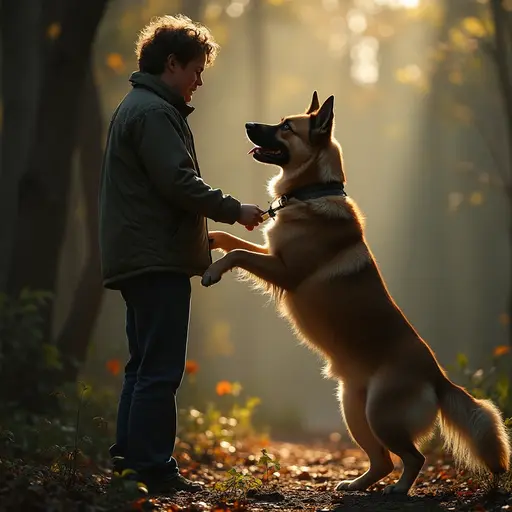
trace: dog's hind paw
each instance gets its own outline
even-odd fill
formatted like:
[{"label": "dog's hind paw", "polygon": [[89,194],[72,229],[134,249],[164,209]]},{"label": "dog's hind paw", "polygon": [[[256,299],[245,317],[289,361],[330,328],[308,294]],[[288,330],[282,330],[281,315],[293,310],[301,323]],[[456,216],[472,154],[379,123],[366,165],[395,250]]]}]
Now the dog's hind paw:
[{"label": "dog's hind paw", "polygon": [[361,485],[361,482],[357,482],[357,479],[353,480],[346,480],[339,482],[335,489],[335,491],[362,491],[367,490],[365,486]]},{"label": "dog's hind paw", "polygon": [[406,495],[410,489],[408,488],[401,487],[397,484],[392,484],[387,486],[383,489],[383,493],[388,495],[391,494],[397,494]]}]

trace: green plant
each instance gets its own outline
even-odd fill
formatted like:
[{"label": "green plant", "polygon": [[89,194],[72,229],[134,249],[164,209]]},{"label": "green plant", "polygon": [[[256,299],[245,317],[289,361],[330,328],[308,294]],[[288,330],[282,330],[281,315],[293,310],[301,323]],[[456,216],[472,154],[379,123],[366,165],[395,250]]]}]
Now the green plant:
[{"label": "green plant", "polygon": [[74,428],[75,432],[73,441],[72,450],[65,452],[65,461],[63,475],[66,485],[70,486],[75,483],[77,474],[77,462],[78,456],[82,454],[82,453],[79,447],[79,440],[86,442],[92,442],[86,435],[80,440],[80,417],[84,404],[85,393],[91,389],[83,382],[79,382],[80,389],[78,405],[76,409],[76,414]]},{"label": "green plant", "polygon": [[482,367],[476,369],[471,368],[469,359],[464,353],[458,353],[454,369],[459,383],[466,387],[471,394],[476,398],[486,398],[490,399],[496,403],[503,413],[504,417],[509,418],[512,422],[512,400],[510,376],[512,375],[512,356],[508,346],[499,346],[494,348],[492,355],[486,369]]},{"label": "green plant", "polygon": [[270,476],[272,474],[276,471],[279,471],[281,468],[280,462],[276,459],[272,459],[270,455],[268,454],[267,450],[263,448],[261,451],[262,453],[258,461],[258,465],[262,465],[264,468],[264,472],[263,481],[265,485],[268,485]]},{"label": "green plant", "polygon": [[0,401],[2,409],[16,410],[22,407],[35,411],[43,411],[48,405],[50,393],[58,380],[58,375],[62,368],[62,364],[57,347],[43,339],[42,325],[43,321],[43,311],[53,296],[48,292],[23,289],[18,297],[10,297],[0,292]]},{"label": "green plant", "polygon": [[177,453],[184,457],[203,461],[214,460],[230,463],[232,458],[236,452],[236,447],[241,441],[258,435],[253,425],[254,412],[261,400],[256,397],[248,397],[243,401],[236,396],[237,400],[232,399],[226,408],[226,404],[208,403],[203,412],[194,407],[179,410]]},{"label": "green plant", "polygon": [[262,482],[260,478],[255,477],[248,472],[248,470],[237,470],[236,468],[232,468],[227,471],[228,477],[224,482],[218,482],[215,486],[215,490],[219,491],[225,495],[224,498],[231,498],[237,500],[245,500],[249,490],[258,488],[262,486]]},{"label": "green plant", "polygon": [[0,456],[11,460],[21,458],[33,464],[39,464],[49,468],[50,472],[64,483],[71,485],[76,479],[79,472],[98,465],[106,465],[109,459],[108,448],[114,433],[115,404],[110,393],[105,390],[92,394],[90,386],[83,383],[65,385],[62,390],[53,392],[53,398],[59,402],[58,413],[49,416],[36,414],[29,414],[23,410],[13,411],[10,415],[4,414],[0,417]]}]

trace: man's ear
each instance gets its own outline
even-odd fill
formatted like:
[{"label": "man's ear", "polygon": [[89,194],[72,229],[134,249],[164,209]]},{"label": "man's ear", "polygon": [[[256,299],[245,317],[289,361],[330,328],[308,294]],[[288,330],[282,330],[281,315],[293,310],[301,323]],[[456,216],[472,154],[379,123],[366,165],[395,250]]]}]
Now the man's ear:
[{"label": "man's ear", "polygon": [[306,111],[306,114],[310,114],[314,112],[320,108],[317,91],[314,91],[310,105]]},{"label": "man's ear", "polygon": [[323,104],[318,111],[312,118],[311,125],[311,133],[314,138],[321,138],[325,136],[330,136],[332,131],[334,118],[334,97],[332,94]]},{"label": "man's ear", "polygon": [[172,71],[174,71],[178,65],[178,62],[174,54],[170,54],[167,58],[167,64],[168,68]]}]

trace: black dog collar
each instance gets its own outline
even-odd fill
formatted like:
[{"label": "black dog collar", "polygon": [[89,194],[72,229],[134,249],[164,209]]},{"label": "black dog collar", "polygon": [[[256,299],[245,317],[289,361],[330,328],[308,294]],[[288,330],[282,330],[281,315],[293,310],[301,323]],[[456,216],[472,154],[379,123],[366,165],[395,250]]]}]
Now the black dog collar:
[{"label": "black dog collar", "polygon": [[[263,220],[267,220],[269,218],[273,218],[276,216],[276,212],[284,208],[292,198],[302,201],[335,195],[340,196],[347,196],[342,183],[340,182],[331,182],[329,183],[320,183],[306,186],[295,189],[273,201],[269,209],[262,216]],[[278,205],[275,207],[271,206],[277,201]]]}]

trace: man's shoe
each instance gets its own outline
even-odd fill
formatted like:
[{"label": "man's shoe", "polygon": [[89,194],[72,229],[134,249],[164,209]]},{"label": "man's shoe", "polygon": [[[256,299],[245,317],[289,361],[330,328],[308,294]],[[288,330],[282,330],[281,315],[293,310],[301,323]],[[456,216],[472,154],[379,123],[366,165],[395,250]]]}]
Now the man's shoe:
[{"label": "man's shoe", "polygon": [[113,472],[121,474],[124,469],[127,469],[126,466],[125,458],[121,456],[115,456],[111,458],[112,468],[113,468]]},{"label": "man's shoe", "polygon": [[[195,493],[203,490],[203,486],[200,484],[187,479],[180,474],[169,474],[163,473],[159,474],[154,472],[147,473],[143,472],[137,472],[128,468],[124,457],[117,456],[112,458],[113,473],[125,479],[139,481],[143,483],[147,486],[149,492],[154,493],[172,493],[180,491]],[[126,469],[130,470],[124,473]]]},{"label": "man's shoe", "polygon": [[166,475],[165,474],[156,477],[153,475],[146,477],[143,475],[139,475],[142,482],[146,484],[150,493],[172,493],[182,491],[193,493],[199,492],[203,490],[203,486],[200,484],[187,479],[180,474],[172,474]]}]

